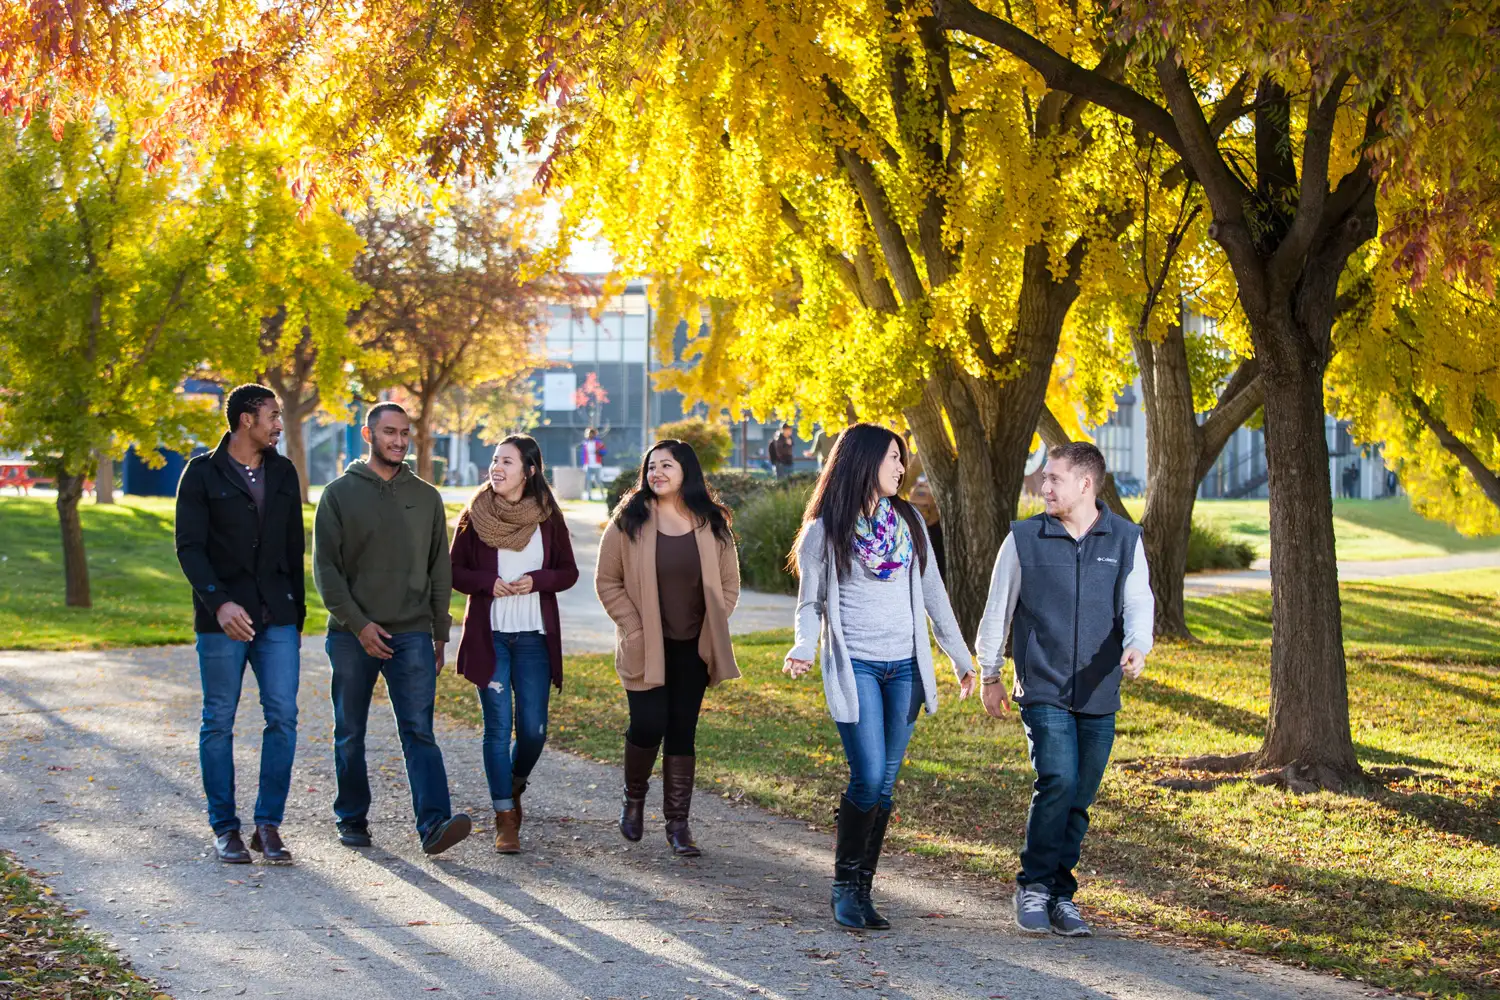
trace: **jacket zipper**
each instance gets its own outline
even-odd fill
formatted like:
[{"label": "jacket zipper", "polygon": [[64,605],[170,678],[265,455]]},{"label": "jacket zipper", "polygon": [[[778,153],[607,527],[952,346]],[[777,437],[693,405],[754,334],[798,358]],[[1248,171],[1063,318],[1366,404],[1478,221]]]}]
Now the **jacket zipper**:
[{"label": "jacket zipper", "polygon": [[1072,681],[1073,685],[1072,700],[1072,707],[1076,711],[1078,707],[1078,639],[1079,629],[1078,625],[1081,596],[1081,572],[1083,540],[1079,539],[1075,544],[1075,598],[1072,661]]}]

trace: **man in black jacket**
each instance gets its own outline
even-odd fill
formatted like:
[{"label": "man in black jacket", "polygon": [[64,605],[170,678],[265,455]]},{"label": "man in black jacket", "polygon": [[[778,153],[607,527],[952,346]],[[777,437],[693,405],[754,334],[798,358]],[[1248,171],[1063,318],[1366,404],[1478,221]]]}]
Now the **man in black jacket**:
[{"label": "man in black jacket", "polygon": [[273,392],[252,383],[232,390],[225,405],[229,430],[214,450],[190,461],[179,483],[176,508],[176,549],[181,567],[193,589],[197,643],[204,702],[199,740],[200,766],[217,855],[224,863],[245,864],[252,860],[240,836],[235,794],[233,731],[247,661],[256,674],[265,719],[254,832],[249,845],[269,861],[290,862],[291,856],[279,836],[295,753],[301,629],[306,615],[304,583],[304,536],[300,483],[294,464],[274,450],[282,431],[281,409]]}]

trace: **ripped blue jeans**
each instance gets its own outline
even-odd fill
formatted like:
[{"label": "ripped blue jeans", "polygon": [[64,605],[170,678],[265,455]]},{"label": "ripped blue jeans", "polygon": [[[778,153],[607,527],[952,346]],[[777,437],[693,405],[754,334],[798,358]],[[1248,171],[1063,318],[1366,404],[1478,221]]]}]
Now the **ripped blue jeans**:
[{"label": "ripped blue jeans", "polygon": [[544,635],[540,632],[492,632],[497,664],[490,684],[479,689],[478,694],[484,722],[483,760],[493,807],[497,812],[514,809],[514,785],[528,776],[540,757],[546,738],[551,679],[549,658]]}]

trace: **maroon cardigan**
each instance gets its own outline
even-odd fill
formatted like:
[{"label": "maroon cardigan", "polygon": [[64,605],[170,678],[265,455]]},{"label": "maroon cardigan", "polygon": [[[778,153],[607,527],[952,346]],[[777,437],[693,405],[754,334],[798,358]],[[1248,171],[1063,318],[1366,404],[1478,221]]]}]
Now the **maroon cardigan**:
[{"label": "maroon cardigan", "polygon": [[[461,516],[451,547],[453,588],[468,595],[463,632],[456,658],[458,672],[480,688],[487,686],[493,677],[496,662],[490,622],[494,585],[498,578],[498,551],[481,541],[465,516]],[[527,574],[532,578],[534,590],[540,595],[540,606],[553,686],[562,689],[562,663],[560,618],[556,594],[574,586],[579,576],[564,515],[556,510],[539,526],[543,547],[543,569]]]}]

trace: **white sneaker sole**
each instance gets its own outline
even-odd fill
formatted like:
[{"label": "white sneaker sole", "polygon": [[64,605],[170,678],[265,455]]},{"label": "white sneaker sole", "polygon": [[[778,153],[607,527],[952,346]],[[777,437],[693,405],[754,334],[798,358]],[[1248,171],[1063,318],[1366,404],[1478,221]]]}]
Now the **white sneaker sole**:
[{"label": "white sneaker sole", "polygon": [[1072,938],[1087,937],[1092,937],[1093,933],[1091,929],[1086,927],[1071,931],[1065,931],[1052,926],[1051,930],[1054,935]]}]

